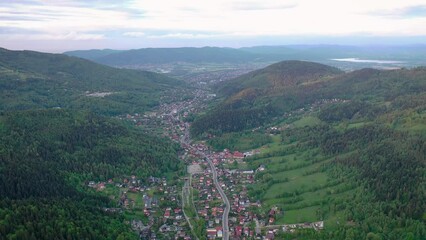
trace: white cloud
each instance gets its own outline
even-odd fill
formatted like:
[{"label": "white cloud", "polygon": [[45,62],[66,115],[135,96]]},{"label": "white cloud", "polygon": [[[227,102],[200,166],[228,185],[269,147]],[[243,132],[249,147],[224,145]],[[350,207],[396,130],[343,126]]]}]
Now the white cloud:
[{"label": "white cloud", "polygon": [[[389,36],[414,36],[426,35],[426,17],[417,12],[415,18],[404,17],[390,18],[387,13],[393,13],[418,6],[425,5],[424,0],[394,0],[390,1],[378,0],[324,0],[320,1],[308,0],[167,0],[135,0],[117,1],[113,0],[101,1],[66,0],[52,1],[46,0],[20,1],[0,1],[0,28],[13,28],[24,32],[12,36],[0,35],[0,45],[8,39],[43,39],[80,41],[85,40],[95,40],[113,38],[164,38],[189,39],[276,36],[343,36],[361,34],[366,35]],[[109,32],[120,33],[110,37]]]},{"label": "white cloud", "polygon": [[134,37],[141,37],[147,35],[143,32],[126,32],[122,34],[125,36]]},{"label": "white cloud", "polygon": [[[386,11],[419,4],[425,0],[383,1],[360,0],[356,1],[348,0],[332,0],[314,1],[310,0],[288,1],[271,1],[267,0],[259,1],[224,0],[208,1],[195,1],[187,0],[175,1],[157,0],[155,1],[135,1],[132,6],[137,9],[143,9],[146,13],[147,18],[139,20],[133,27],[139,26],[151,30],[161,30],[168,29],[172,31],[203,31],[220,32],[227,34],[238,32],[248,35],[268,36],[283,35],[347,35],[361,33],[375,35],[400,35],[402,30],[404,34],[413,35],[426,35],[426,27],[422,30],[418,27],[426,24],[426,18],[407,21],[403,19],[390,19],[379,16],[373,16],[368,12],[375,11]],[[241,11],[243,9],[252,11]]]},{"label": "white cloud", "polygon": [[150,35],[149,34],[148,38],[154,38],[152,39],[159,38],[169,38],[188,39],[196,39],[215,38],[228,36],[225,34],[202,34],[184,33],[171,33],[169,34]]},{"label": "white cloud", "polygon": [[98,40],[103,39],[106,37],[102,34],[98,34],[82,33],[74,32],[70,32],[66,34],[52,35],[41,35],[41,38],[46,40],[50,39],[59,40]]},{"label": "white cloud", "polygon": [[79,33],[75,32],[68,32],[70,33],[58,34],[37,33],[31,34],[9,34],[2,36],[4,39],[13,40],[19,40],[23,39],[28,40],[52,40],[56,41],[61,40],[75,40],[79,41],[84,40],[100,40],[105,39],[105,36],[102,34]]}]

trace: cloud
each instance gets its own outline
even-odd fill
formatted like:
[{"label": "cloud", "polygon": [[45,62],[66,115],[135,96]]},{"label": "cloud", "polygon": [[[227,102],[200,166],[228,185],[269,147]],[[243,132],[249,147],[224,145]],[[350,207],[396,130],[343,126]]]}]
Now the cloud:
[{"label": "cloud", "polygon": [[418,18],[426,18],[426,5],[416,5],[414,6],[410,6],[402,8],[392,9],[388,10],[384,10],[369,12],[368,14],[375,16],[403,19]]},{"label": "cloud", "polygon": [[9,0],[0,2],[0,29],[6,29],[11,35],[0,32],[0,45],[4,46],[18,39],[24,41],[31,45],[31,39],[62,40],[66,42],[79,41],[104,40],[113,43],[122,43],[126,40],[142,43],[162,39],[166,41],[195,39],[200,41],[231,39],[305,36],[354,36],[358,35],[385,36],[415,36],[426,35],[426,6],[423,0],[394,0],[390,1],[378,0],[324,0],[320,1],[304,0],[198,0],[180,0],[176,1],[164,0],[57,0]]},{"label": "cloud", "polygon": [[26,34],[30,35],[35,34],[39,34],[43,32],[27,29],[22,29],[11,27],[0,27],[0,34]]},{"label": "cloud", "polygon": [[408,7],[404,9],[403,10],[400,16],[409,18],[414,17],[420,17],[425,18],[426,16],[426,5],[421,5],[423,6],[416,6]]},{"label": "cloud", "polygon": [[122,34],[125,36],[134,37],[141,37],[147,35],[143,32],[126,32]]},{"label": "cloud", "polygon": [[262,1],[256,1],[250,0],[252,1],[237,1],[232,4],[232,8],[235,10],[246,10],[250,11],[269,10],[278,10],[289,9],[297,7],[299,5],[294,1],[281,2],[273,1],[266,1],[268,0]]},{"label": "cloud", "polygon": [[2,38],[13,40],[23,40],[21,39],[30,40],[49,40],[56,41],[73,40],[71,41],[100,40],[105,39],[105,36],[102,34],[82,33],[74,32],[70,32],[63,34],[55,34],[39,33],[27,34],[17,33],[9,34],[5,34],[0,31],[0,36],[3,35]]},{"label": "cloud", "polygon": [[98,40],[103,39],[106,37],[102,34],[83,33],[74,32],[70,32],[66,34],[54,35],[47,35],[45,39],[64,40]]},{"label": "cloud", "polygon": [[187,39],[197,39],[214,38],[226,36],[223,34],[208,34],[190,33],[170,33],[168,34],[150,35],[149,34],[148,38],[153,38],[153,39],[157,38],[159,39],[164,38],[168,38]]}]

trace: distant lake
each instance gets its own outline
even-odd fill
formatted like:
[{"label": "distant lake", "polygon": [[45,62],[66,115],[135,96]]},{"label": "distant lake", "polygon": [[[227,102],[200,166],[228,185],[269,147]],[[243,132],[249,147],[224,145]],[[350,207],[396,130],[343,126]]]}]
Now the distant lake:
[{"label": "distant lake", "polygon": [[403,63],[402,61],[386,60],[372,60],[368,59],[350,58],[339,58],[335,59],[331,59],[331,60],[345,62],[363,63],[369,63],[386,64],[398,64]]}]

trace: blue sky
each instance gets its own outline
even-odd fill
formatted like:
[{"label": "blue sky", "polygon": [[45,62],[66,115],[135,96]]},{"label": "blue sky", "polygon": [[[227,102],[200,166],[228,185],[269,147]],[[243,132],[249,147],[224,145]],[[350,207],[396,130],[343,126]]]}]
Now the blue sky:
[{"label": "blue sky", "polygon": [[214,46],[239,47],[257,45],[309,44],[426,44],[426,2],[422,0],[356,0],[219,0],[75,0],[2,0],[0,4],[0,47],[15,49],[28,49],[55,52],[78,49],[108,48],[123,49],[150,47]]}]

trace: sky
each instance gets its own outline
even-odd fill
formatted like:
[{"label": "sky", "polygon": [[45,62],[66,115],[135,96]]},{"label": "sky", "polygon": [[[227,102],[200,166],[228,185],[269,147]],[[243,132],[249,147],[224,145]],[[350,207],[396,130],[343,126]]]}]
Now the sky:
[{"label": "sky", "polygon": [[238,47],[260,45],[321,44],[359,45],[378,44],[398,45],[405,44],[426,44],[426,0],[266,0],[0,0],[0,47],[12,49],[26,49],[50,52],[60,52],[69,50],[110,48],[115,49],[129,49],[151,47],[215,46],[228,47]]}]

